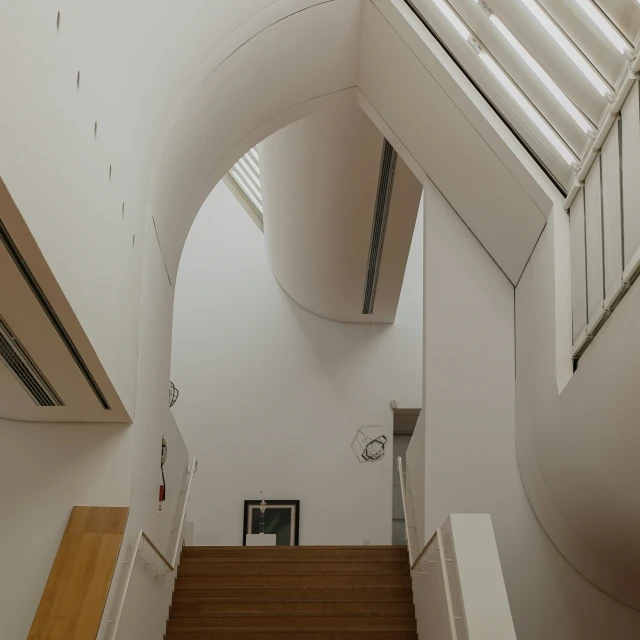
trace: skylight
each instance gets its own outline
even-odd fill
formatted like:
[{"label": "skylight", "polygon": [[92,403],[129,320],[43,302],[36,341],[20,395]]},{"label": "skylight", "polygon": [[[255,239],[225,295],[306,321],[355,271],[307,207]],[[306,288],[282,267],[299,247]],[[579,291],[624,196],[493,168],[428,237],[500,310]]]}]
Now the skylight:
[{"label": "skylight", "polygon": [[245,198],[261,220],[263,215],[263,206],[260,180],[259,159],[257,148],[254,147],[242,157],[232,168],[228,174],[234,184]]},{"label": "skylight", "polygon": [[521,141],[561,191],[566,193],[575,181],[576,173],[590,156],[599,132],[609,126],[612,104],[626,79],[630,62],[636,58],[640,33],[640,0],[458,0],[405,0],[435,37]]}]

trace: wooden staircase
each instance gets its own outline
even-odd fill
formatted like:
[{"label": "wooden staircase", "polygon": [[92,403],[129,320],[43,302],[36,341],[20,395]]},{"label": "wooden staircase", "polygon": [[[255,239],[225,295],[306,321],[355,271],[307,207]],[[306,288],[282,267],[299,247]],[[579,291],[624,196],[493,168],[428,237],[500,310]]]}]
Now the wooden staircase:
[{"label": "wooden staircase", "polygon": [[186,547],[183,551],[167,627],[166,640],[415,640],[417,636],[407,551],[406,547]]}]

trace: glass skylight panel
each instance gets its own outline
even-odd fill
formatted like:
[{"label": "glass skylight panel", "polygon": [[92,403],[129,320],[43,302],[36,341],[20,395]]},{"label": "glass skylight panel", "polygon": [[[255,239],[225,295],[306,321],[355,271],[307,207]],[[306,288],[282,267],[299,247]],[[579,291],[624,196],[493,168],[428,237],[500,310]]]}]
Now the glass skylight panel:
[{"label": "glass skylight panel", "polygon": [[562,49],[569,58],[599,93],[612,101],[614,96],[611,88],[602,78],[589,62],[539,4],[536,0],[520,0],[529,10],[542,26]]},{"label": "glass skylight panel", "polygon": [[592,0],[575,0],[578,4],[620,53],[629,58],[633,58],[633,48],[630,44],[619,32],[602,12],[598,6],[594,4]]},{"label": "glass skylight panel", "polygon": [[257,149],[254,147],[237,162],[229,172],[229,176],[255,209],[262,215],[263,209],[260,180],[259,159]]},{"label": "glass skylight panel", "polygon": [[516,52],[536,75],[551,93],[583,131],[594,138],[596,133],[593,126],[580,110],[576,107],[540,65],[522,45],[512,33],[496,15],[491,12],[490,19],[491,21]]},{"label": "glass skylight panel", "polygon": [[572,166],[577,166],[579,163],[572,153],[540,113],[528,99],[516,86],[502,69],[490,55],[484,51],[480,51],[479,56],[483,62],[504,88],[529,118],[538,128],[544,136],[556,150],[566,163]]},{"label": "glass skylight panel", "polygon": [[[452,7],[447,0],[432,0],[461,37],[473,48],[487,68],[529,119],[535,125],[564,161],[573,168],[579,168],[579,161],[559,135],[547,121],[537,108],[511,79],[508,75],[470,30]],[[591,135],[595,135],[593,127],[584,116],[566,96],[500,20],[489,9],[485,2],[474,0],[488,12],[495,25],[516,51],[524,60],[583,130]]]}]

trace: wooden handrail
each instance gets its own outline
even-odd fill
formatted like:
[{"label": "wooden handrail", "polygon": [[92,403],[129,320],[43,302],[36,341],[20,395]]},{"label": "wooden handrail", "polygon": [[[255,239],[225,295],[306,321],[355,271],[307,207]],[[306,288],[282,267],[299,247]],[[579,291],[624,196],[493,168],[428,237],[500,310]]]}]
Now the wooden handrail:
[{"label": "wooden handrail", "polygon": [[411,530],[412,528],[409,523],[408,510],[406,505],[405,492],[405,481],[403,468],[402,457],[397,457],[397,466],[400,479],[400,486],[401,490],[403,511],[405,520],[405,527],[410,566],[411,570],[416,570],[421,573],[420,569],[417,569],[418,565],[432,543],[437,538],[438,532],[437,530],[422,548],[417,557],[414,558],[412,553],[411,534]]}]

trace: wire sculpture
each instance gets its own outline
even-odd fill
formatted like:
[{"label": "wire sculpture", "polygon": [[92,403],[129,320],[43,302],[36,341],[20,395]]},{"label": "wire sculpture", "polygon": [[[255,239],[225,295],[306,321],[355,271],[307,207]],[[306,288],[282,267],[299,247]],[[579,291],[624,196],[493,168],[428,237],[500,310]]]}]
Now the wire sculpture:
[{"label": "wire sculpture", "polygon": [[384,434],[380,426],[377,425],[358,428],[355,436],[352,442],[351,447],[359,462],[374,462],[381,459],[384,455],[385,451],[385,447],[388,440]]},{"label": "wire sculpture", "polygon": [[172,381],[170,381],[169,390],[169,396],[170,408],[173,407],[178,399],[179,395],[179,391],[178,390]]}]

